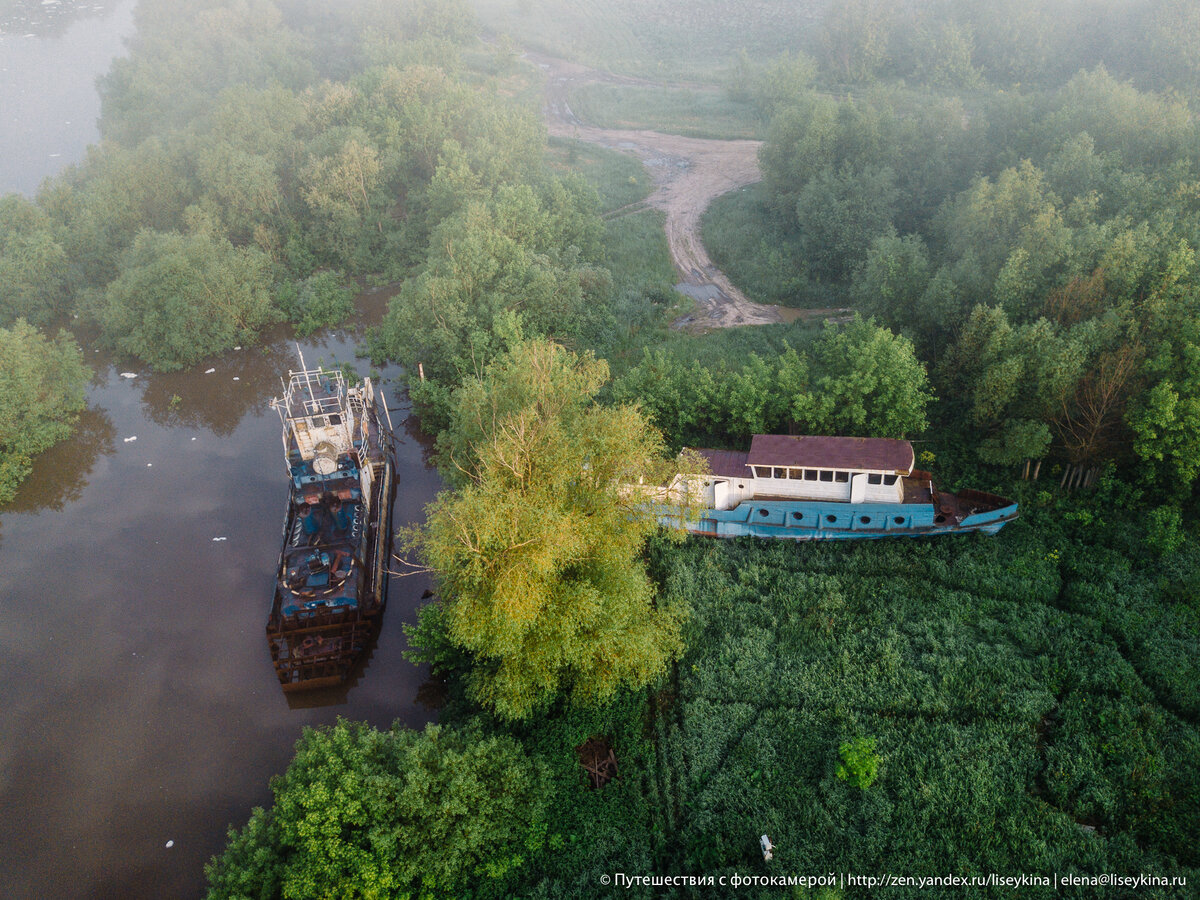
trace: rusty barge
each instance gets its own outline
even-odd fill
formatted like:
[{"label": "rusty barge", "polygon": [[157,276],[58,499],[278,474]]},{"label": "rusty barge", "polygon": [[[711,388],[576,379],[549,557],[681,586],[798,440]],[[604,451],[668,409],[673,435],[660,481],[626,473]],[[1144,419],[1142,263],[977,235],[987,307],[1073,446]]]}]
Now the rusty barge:
[{"label": "rusty barge", "polygon": [[284,692],[335,686],[349,677],[375,637],[386,604],[391,534],[390,512],[395,490],[391,423],[386,404],[369,378],[349,387],[341,370],[306,369],[301,357],[301,370],[289,372],[283,396],[272,401],[282,420],[285,459],[290,483],[274,597],[265,631],[275,671]]}]

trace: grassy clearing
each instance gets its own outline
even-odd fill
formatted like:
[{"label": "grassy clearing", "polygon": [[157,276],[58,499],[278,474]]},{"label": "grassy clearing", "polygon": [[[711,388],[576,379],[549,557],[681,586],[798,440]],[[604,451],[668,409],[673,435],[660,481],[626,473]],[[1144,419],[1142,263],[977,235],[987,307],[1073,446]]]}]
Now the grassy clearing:
[{"label": "grassy clearing", "polygon": [[550,138],[546,158],[551,168],[558,173],[576,172],[584,176],[595,186],[601,197],[601,213],[606,214],[645,199],[654,190],[651,178],[640,161],[625,154],[576,140]]},{"label": "grassy clearing", "polygon": [[[669,708],[661,715],[655,782],[664,786],[655,832],[663,832],[659,872],[885,871],[908,874],[1135,871],[1196,876],[1195,822],[1200,814],[1200,777],[1191,761],[1200,750],[1200,683],[1195,662],[1200,646],[1200,611],[1179,580],[1194,582],[1195,548],[1166,575],[1131,565],[1119,536],[1105,547],[1092,544],[1086,531],[1062,527],[1063,509],[1032,510],[999,536],[832,546],[691,540],[685,548],[660,550],[658,575],[668,592],[690,599],[695,610]],[[837,776],[841,745],[856,738],[875,738],[879,780],[865,790]],[[766,831],[778,846],[774,863],[763,867],[757,837]],[[1052,887],[1028,896],[1054,896]]]},{"label": "grassy clearing", "polygon": [[795,236],[785,232],[766,204],[766,191],[760,183],[722,196],[711,204],[702,221],[702,239],[714,262],[748,298],[757,302],[792,307],[821,307],[845,305],[845,297],[828,286],[811,282],[798,258]]},{"label": "grassy clearing", "polygon": [[684,79],[718,84],[740,48],[753,48],[756,55],[773,56],[797,45],[824,4],[818,0],[695,0],[686,4],[672,0],[472,0],[480,22],[494,33],[510,35],[517,44],[613,71],[657,79]]},{"label": "grassy clearing", "polygon": [[653,209],[643,209],[616,216],[607,221],[606,249],[607,253],[605,263],[612,273],[617,291],[650,287],[671,287],[677,282],[677,275],[670,259],[664,228],[664,213]]},{"label": "grassy clearing", "polygon": [[589,84],[572,91],[570,99],[572,110],[584,121],[603,128],[630,129],[650,129],[667,133],[710,139],[762,139],[765,135],[765,125],[750,105],[733,101],[719,90],[600,84]]}]

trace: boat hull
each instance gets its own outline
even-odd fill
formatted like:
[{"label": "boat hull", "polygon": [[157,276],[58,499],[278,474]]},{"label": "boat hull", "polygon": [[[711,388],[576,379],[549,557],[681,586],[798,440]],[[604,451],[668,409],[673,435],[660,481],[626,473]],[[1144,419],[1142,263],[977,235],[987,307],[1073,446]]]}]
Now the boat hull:
[{"label": "boat hull", "polygon": [[[310,690],[339,685],[349,678],[377,635],[387,599],[387,566],[391,536],[390,510],[394,491],[394,470],[389,458],[381,464],[382,475],[376,486],[378,493],[370,507],[379,514],[368,518],[364,540],[364,565],[355,594],[354,603],[311,609],[299,609],[289,606],[283,591],[277,586],[266,630],[273,665],[282,689],[286,692]],[[285,537],[295,526],[295,505],[289,499],[289,514],[285,522]],[[281,554],[280,569],[284,568],[284,554]]]},{"label": "boat hull", "polygon": [[[750,537],[802,541],[825,540],[857,540],[896,537],[919,537],[977,532],[993,535],[1018,516],[1017,503],[987,496],[996,502],[989,508],[959,516],[948,516],[940,513],[933,505],[864,503],[860,504],[799,500],[774,500],[754,499],[742,502],[732,510],[705,510],[696,521],[685,523],[686,530],[697,535],[725,538]],[[678,525],[678,516],[662,515],[663,524]]]}]

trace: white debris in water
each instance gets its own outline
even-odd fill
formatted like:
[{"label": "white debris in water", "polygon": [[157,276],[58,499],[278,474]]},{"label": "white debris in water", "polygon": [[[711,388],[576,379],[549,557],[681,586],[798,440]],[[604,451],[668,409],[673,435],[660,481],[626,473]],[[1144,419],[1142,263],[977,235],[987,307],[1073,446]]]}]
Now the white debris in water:
[{"label": "white debris in water", "polygon": [[137,373],[125,372],[120,373],[120,377],[128,379],[133,379],[137,377]]},{"label": "white debris in water", "polygon": [[210,374],[215,372],[217,370],[214,368],[209,368],[203,373],[206,374]]},{"label": "white debris in water", "polygon": [[215,542],[227,541],[227,537],[223,536],[218,536],[220,537],[215,537],[211,540]]},{"label": "white debris in water", "polygon": [[191,440],[192,441],[196,441],[197,439],[196,437],[192,437]]},{"label": "white debris in water", "polygon": [[165,845],[165,848],[172,848],[174,844],[174,840],[168,840]]},{"label": "white debris in water", "polygon": [[234,376],[233,379],[235,381],[240,381],[240,377],[236,376]]},{"label": "white debris in water", "polygon": [[147,467],[152,467],[153,464],[151,463],[147,463]]},{"label": "white debris in water", "polygon": [[136,435],[124,439],[124,442],[127,443],[132,442],[137,440],[137,436]]},{"label": "white debris in water", "polygon": [[233,349],[236,351],[239,351],[243,348],[240,346],[235,346]]}]

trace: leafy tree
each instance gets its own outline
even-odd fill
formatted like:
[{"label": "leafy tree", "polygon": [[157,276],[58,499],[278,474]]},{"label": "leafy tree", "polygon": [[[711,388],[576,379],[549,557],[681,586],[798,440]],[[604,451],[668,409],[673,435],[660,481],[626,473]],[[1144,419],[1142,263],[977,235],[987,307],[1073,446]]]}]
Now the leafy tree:
[{"label": "leafy tree", "polygon": [[872,785],[878,777],[879,756],[876,750],[876,739],[872,737],[858,737],[841,744],[839,751],[841,761],[838,765],[836,773],[838,778],[852,783],[864,790]]},{"label": "leafy tree", "polygon": [[601,225],[592,208],[596,197],[551,186],[540,198],[529,185],[501,187],[493,200],[469,203],[438,227],[426,266],[417,276],[408,280],[389,308],[383,332],[389,351],[413,373],[423,363],[428,383],[412,385],[415,397],[440,425],[448,411],[446,390],[454,387],[465,377],[475,375],[505,347],[504,332],[496,323],[516,315],[526,332],[567,339],[579,333],[596,308],[607,304],[608,278],[586,259],[600,253],[596,229]]},{"label": "leafy tree", "polygon": [[823,20],[824,30],[822,45],[826,67],[837,80],[850,82],[860,82],[872,80],[888,58],[889,41],[894,27],[892,8],[881,0],[846,0],[829,6]]},{"label": "leafy tree", "polygon": [[0,197],[0,314],[0,326],[11,325],[18,317],[37,324],[44,324],[57,314],[61,314],[68,309],[65,279],[67,255],[55,235],[52,221],[41,209],[15,193]]},{"label": "leafy tree", "polygon": [[467,677],[471,694],[506,719],[525,719],[564,692],[592,702],[611,698],[620,687],[641,687],[659,678],[680,649],[679,627],[685,611],[678,605],[655,607],[653,587],[637,557],[647,536],[658,527],[642,493],[621,487],[645,479],[660,484],[662,444],[640,411],[630,406],[602,407],[591,402],[607,378],[607,364],[587,356],[577,356],[550,342],[538,340],[518,344],[493,362],[480,379],[468,379],[454,397],[454,422],[440,445],[456,470],[461,489],[441,495],[428,509],[428,529],[408,534],[407,544],[437,574],[450,641],[470,653],[475,665]]},{"label": "leafy tree", "polygon": [[298,285],[290,287],[289,296],[281,300],[281,308],[296,325],[299,334],[307,335],[321,328],[335,326],[345,321],[354,311],[354,293],[342,272],[326,270],[311,275]]},{"label": "leafy tree", "polygon": [[278,317],[271,305],[269,260],[258,250],[234,247],[223,239],[206,234],[188,236],[147,231],[140,233],[129,251],[125,254],[120,274],[107,288],[101,319],[105,338],[119,350],[141,358],[155,368],[166,372],[192,364],[209,354],[253,340],[258,330]]},{"label": "leafy tree", "polygon": [[800,192],[796,204],[796,219],[800,234],[800,252],[814,275],[826,280],[841,281],[862,261],[873,241],[890,229],[895,216],[898,196],[894,172],[889,168],[868,167],[858,171],[845,168],[838,172],[827,169],[808,182]]},{"label": "leafy tree", "polygon": [[857,317],[845,328],[829,325],[825,334],[813,347],[812,392],[795,396],[791,413],[798,424],[809,433],[901,438],[923,431],[927,425],[925,408],[933,398],[924,366],[917,358],[911,341],[874,322]]},{"label": "leafy tree", "polygon": [[29,473],[33,457],[69,436],[85,403],[84,391],[91,372],[83,365],[81,352],[70,335],[61,331],[55,339],[47,338],[24,320],[19,319],[9,328],[0,328],[0,504],[11,502],[19,485]]},{"label": "leafy tree", "polygon": [[362,723],[339,721],[335,727],[305,730],[287,772],[273,781],[274,806],[268,811],[256,809],[244,830],[231,832],[228,849],[208,865],[209,900],[229,898],[389,898],[401,896],[460,897],[468,889],[481,893],[496,891],[540,849],[545,805],[544,773],[509,736],[487,736],[476,726],[453,728],[429,724],[422,733],[396,727],[382,733]]}]

